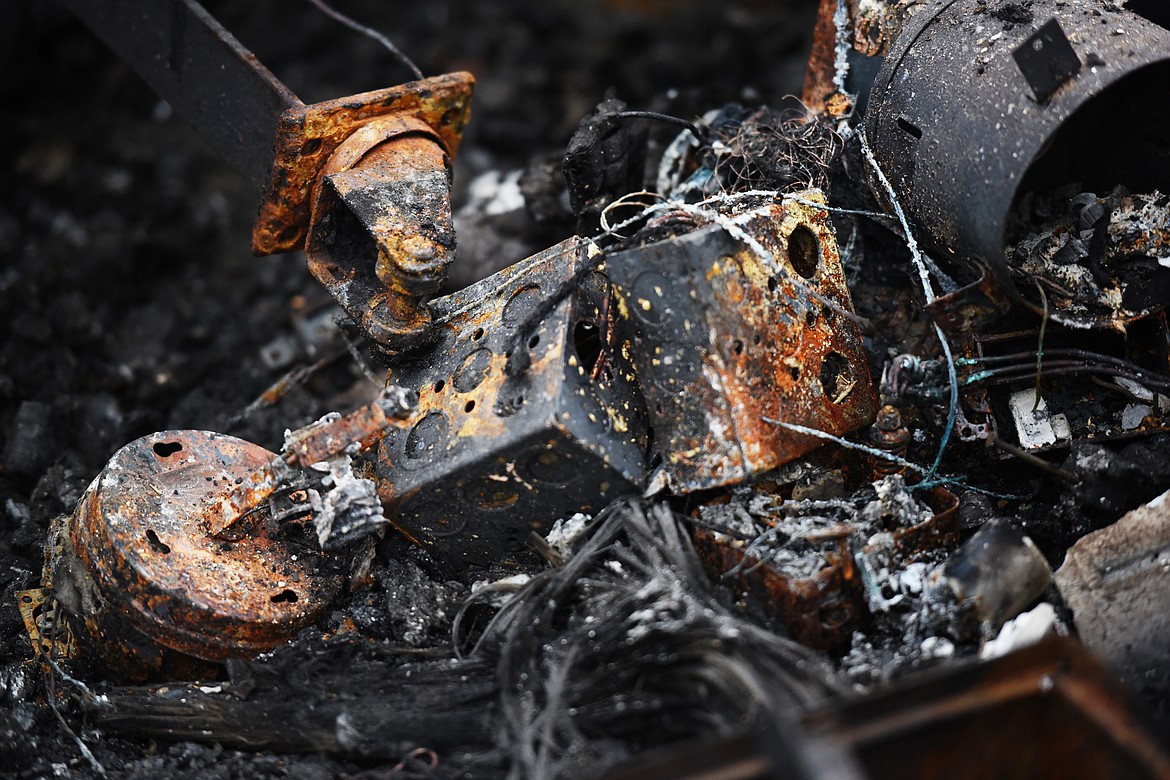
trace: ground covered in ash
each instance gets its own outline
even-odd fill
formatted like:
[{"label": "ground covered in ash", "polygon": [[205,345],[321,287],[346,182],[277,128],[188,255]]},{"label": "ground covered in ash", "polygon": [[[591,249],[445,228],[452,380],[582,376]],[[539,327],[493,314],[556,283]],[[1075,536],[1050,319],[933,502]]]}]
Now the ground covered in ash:
[{"label": "ground covered in ash", "polygon": [[[565,566],[536,568],[533,580],[481,587],[444,577],[398,538],[382,542],[369,587],[347,597],[294,643],[250,663],[231,663],[220,680],[143,689],[117,688],[96,676],[78,683],[29,663],[32,654],[14,594],[38,583],[49,520],[71,510],[87,484],[121,445],[156,430],[189,428],[223,431],[278,450],[284,432],[369,397],[369,382],[345,342],[356,331],[319,314],[330,303],[297,254],[255,259],[247,252],[256,194],[90,33],[58,6],[18,1],[0,33],[4,189],[0,196],[0,710],[0,775],[16,777],[332,777],[592,776],[645,750],[740,725],[761,706],[781,722],[797,709],[966,653],[979,644],[922,597],[925,565],[870,592],[871,603],[894,604],[848,647],[829,655],[806,650],[705,576],[689,538],[690,506],[624,501],[590,521]],[[790,108],[784,97],[799,92],[813,27],[814,3],[608,2],[384,4],[366,0],[338,7],[390,35],[429,74],[468,69],[479,79],[472,117],[456,166],[459,245],[452,285],[467,283],[566,237],[575,225],[558,203],[539,201],[575,127],[611,90],[631,107],[693,118],[732,103]],[[1056,565],[1072,540],[1155,495],[1170,443],[1154,437],[1118,455],[1069,457],[1086,465],[1076,492],[1002,463],[980,445],[951,448],[942,468],[998,495],[962,494],[965,533],[996,515],[1014,519]],[[406,81],[405,71],[376,44],[332,23],[310,6],[264,0],[250,4],[208,3],[208,8],[307,103]],[[892,356],[924,349],[932,337],[916,311],[906,253],[883,224],[842,220],[840,244],[879,247],[846,267],[857,307],[874,325],[867,337],[875,379]],[[864,496],[876,510],[857,510],[821,484],[822,466],[789,474],[828,525],[863,516],[876,545],[885,530],[880,508],[898,502],[919,513],[895,478]],[[531,211],[518,213],[481,174],[522,169]],[[905,457],[930,464],[937,449],[938,420],[918,419]],[[255,401],[292,370],[316,363],[319,368],[270,406]],[[874,208],[866,194],[844,186],[829,194],[838,205]],[[175,696],[199,715],[186,727],[169,720]],[[856,149],[846,148],[834,173],[856,173],[862,164]],[[651,149],[662,149],[679,129],[650,129]],[[766,497],[737,495],[747,522]],[[750,184],[771,172],[746,165],[735,173]],[[505,596],[522,586],[530,597],[498,610]]]}]

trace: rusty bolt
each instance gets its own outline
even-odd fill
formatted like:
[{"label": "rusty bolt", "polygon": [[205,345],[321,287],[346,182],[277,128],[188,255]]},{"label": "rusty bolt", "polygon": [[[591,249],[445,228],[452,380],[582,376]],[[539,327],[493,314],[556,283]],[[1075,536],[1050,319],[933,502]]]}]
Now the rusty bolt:
[{"label": "rusty bolt", "polygon": [[[904,426],[901,414],[897,407],[887,404],[879,410],[875,422],[870,431],[870,439],[873,446],[896,457],[904,457],[909,441],[910,433]],[[904,468],[892,459],[875,459],[874,468],[875,479],[904,471]]]}]

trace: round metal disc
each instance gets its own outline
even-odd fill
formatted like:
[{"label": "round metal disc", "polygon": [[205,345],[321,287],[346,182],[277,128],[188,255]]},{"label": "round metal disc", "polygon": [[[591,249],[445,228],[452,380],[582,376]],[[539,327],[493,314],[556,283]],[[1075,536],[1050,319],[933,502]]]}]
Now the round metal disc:
[{"label": "round metal disc", "polygon": [[279,528],[264,510],[250,514],[241,524],[232,542],[211,535],[217,517],[217,501],[270,464],[276,454],[248,442],[221,434],[199,431],[165,431],[141,438],[116,453],[79,505],[71,533],[73,544],[105,600],[147,636],[163,646],[202,659],[220,661],[230,657],[250,656],[281,643],[320,616],[337,594],[343,579],[326,566],[327,560],[293,525]]}]

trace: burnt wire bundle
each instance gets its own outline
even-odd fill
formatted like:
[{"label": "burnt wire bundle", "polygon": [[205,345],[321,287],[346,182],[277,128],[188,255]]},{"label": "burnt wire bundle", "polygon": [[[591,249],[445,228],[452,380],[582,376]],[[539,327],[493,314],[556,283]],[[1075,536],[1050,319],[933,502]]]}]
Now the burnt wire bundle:
[{"label": "burnt wire bundle", "polygon": [[[736,107],[723,110],[741,121],[713,122],[710,146],[717,175],[725,191],[772,190],[782,193],[791,193],[812,188],[827,189],[830,166],[841,149],[841,141],[831,127],[812,116],[802,106],[798,108],[772,109],[765,107],[749,112]],[[743,117],[735,117],[735,108],[742,112]]]},{"label": "burnt wire bundle", "polygon": [[596,772],[645,748],[752,724],[755,715],[784,720],[836,690],[831,671],[819,655],[747,621],[721,600],[704,573],[685,526],[667,505],[625,500],[614,504],[596,517],[590,537],[564,566],[539,575],[509,601],[486,627],[476,649],[495,660],[500,691],[498,741],[511,755],[512,777],[551,777]]}]

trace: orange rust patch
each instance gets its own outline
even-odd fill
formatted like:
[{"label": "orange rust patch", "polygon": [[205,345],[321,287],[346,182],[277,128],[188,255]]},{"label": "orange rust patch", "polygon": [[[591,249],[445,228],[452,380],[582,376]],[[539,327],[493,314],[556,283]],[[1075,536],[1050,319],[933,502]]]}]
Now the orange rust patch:
[{"label": "orange rust patch", "polygon": [[454,157],[469,116],[474,79],[469,73],[454,73],[426,79],[391,88],[305,106],[294,106],[281,115],[276,134],[273,171],[253,229],[252,250],[257,256],[303,248],[309,224],[311,191],[332,154],[354,131],[370,120],[395,115],[417,119],[434,129],[449,156]]},{"label": "orange rust patch", "polygon": [[53,588],[85,640],[84,652],[97,656],[113,676],[141,680],[175,664],[198,669],[197,659],[217,662],[229,657],[248,657],[285,641],[324,612],[341,587],[342,577],[331,572],[322,553],[281,533],[267,513],[255,513],[246,520],[247,530],[231,543],[211,537],[207,512],[223,492],[237,489],[236,481],[261,472],[277,455],[234,437],[199,431],[166,431],[139,439],[119,451],[89,488],[63,534],[64,546],[51,565]]}]

